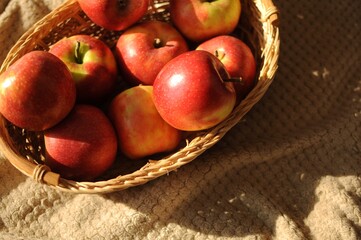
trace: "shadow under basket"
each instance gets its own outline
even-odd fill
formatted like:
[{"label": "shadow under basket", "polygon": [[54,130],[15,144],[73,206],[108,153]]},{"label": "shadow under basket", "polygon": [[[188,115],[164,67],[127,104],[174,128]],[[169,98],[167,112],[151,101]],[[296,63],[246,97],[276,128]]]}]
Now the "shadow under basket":
[{"label": "shadow under basket", "polygon": [[[257,62],[256,84],[249,94],[238,104],[230,115],[224,121],[212,128],[207,130],[193,133],[187,137],[176,151],[160,157],[156,160],[147,159],[141,160],[136,163],[116,160],[114,166],[100,178],[90,182],[79,182],[63,178],[44,164],[44,146],[43,133],[26,131],[13,125],[0,115],[0,149],[5,156],[19,171],[41,183],[49,185],[60,190],[78,193],[102,193],[118,191],[146,183],[163,175],[167,174],[192,161],[216,143],[235,125],[241,120],[244,116],[262,97],[268,89],[274,78],[277,68],[280,44],[278,22],[278,12],[271,0],[242,0],[242,14],[237,27],[231,35],[235,36],[243,40],[252,50]],[[62,38],[77,34],[86,34],[94,36],[104,41],[110,48],[114,47],[121,32],[106,30],[93,23],[82,11],[76,0],[68,0],[43,18],[24,34],[11,49],[1,67],[0,73],[4,72],[14,62],[27,53],[34,50],[48,50],[50,46]],[[147,14],[143,19],[155,19],[169,22],[169,0],[153,0]]]}]

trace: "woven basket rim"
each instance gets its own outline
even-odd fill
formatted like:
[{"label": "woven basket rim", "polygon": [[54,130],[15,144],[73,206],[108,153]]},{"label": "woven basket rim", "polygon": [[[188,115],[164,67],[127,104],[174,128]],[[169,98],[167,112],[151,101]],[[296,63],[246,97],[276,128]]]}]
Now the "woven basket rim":
[{"label": "woven basket rim", "polygon": [[[64,179],[58,174],[52,171],[45,165],[32,162],[22,156],[20,156],[12,142],[11,137],[5,127],[6,121],[1,115],[0,140],[0,149],[7,159],[20,171],[24,174],[35,179],[37,181],[51,186],[64,191],[68,191],[78,193],[101,193],[112,192],[143,184],[177,169],[182,166],[192,161],[216,143],[235,125],[240,121],[263,96],[268,89],[274,78],[278,67],[279,47],[280,43],[279,30],[278,26],[279,18],[277,9],[271,0],[249,0],[257,8],[259,15],[258,20],[262,27],[262,32],[258,33],[264,43],[261,53],[262,65],[259,70],[257,84],[240,104],[236,106],[232,113],[225,121],[211,129],[203,132],[187,143],[185,147],[159,160],[149,160],[147,164],[132,173],[119,176],[108,180],[92,182],[80,182]],[[0,69],[0,73],[4,72],[11,64],[27,52],[32,51],[37,40],[45,36],[47,31],[57,26],[58,23],[75,16],[75,13],[81,11],[79,4],[76,0],[67,0],[62,4],[40,20],[26,32],[22,36],[10,50]]]}]

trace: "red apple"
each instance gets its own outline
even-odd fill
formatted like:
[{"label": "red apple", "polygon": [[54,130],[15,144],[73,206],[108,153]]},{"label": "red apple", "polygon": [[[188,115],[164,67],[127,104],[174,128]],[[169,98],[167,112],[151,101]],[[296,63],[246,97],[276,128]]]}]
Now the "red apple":
[{"label": "red apple", "polygon": [[49,52],[60,58],[68,67],[71,72],[77,88],[77,101],[83,103],[95,103],[102,100],[113,91],[117,81],[117,64],[114,55],[108,46],[102,41],[94,37],[87,35],[74,35],[60,40],[50,47]]},{"label": "red apple", "polygon": [[78,0],[79,5],[86,15],[96,24],[106,29],[119,31],[124,30],[132,25],[141,19],[146,13],[148,9],[149,5],[149,0]]},{"label": "red apple", "polygon": [[42,131],[55,125],[63,119],[71,110],[75,104],[76,94],[76,88],[70,72],[64,63],[59,59],[50,53],[43,51],[33,51],[24,55],[13,64],[4,72],[0,76],[0,112],[4,117],[18,127],[33,131]]},{"label": "red apple", "polygon": [[230,33],[236,28],[241,14],[241,0],[173,0],[170,3],[170,14],[171,20],[184,36],[190,40],[200,42],[215,36]]},{"label": "red apple", "polygon": [[59,173],[63,178],[81,181],[85,181],[92,180],[104,173],[113,163],[116,157],[117,151],[117,139],[115,131],[110,121],[100,109],[91,105],[76,105],[71,113],[60,123],[54,127],[45,131],[44,136],[46,155],[45,163],[54,171]]},{"label": "red apple", "polygon": [[109,115],[116,129],[119,141],[119,147],[124,154],[131,159],[137,159],[158,153],[168,152],[176,148],[180,142],[181,132],[171,126],[162,119],[155,107],[153,101],[153,86],[136,86],[122,92],[115,97],[111,103],[109,110]]},{"label": "red apple", "polygon": [[124,76],[131,82],[138,84],[152,85],[156,76],[164,65],[170,60],[184,52],[188,51],[188,47],[183,37],[176,29],[166,22],[155,21],[147,21],[130,28],[119,37],[116,47],[116,55]]},{"label": "red apple", "polygon": [[240,82],[235,82],[234,84],[237,95],[238,101],[244,98],[254,86],[256,71],[256,62],[253,54],[250,48],[241,40],[235,37],[227,35],[222,35],[213,38],[202,43],[197,47],[197,50],[204,50],[209,52],[213,54],[218,57],[224,65],[227,71],[232,78],[240,78],[243,80]]},{"label": "red apple", "polygon": [[230,77],[220,60],[213,55],[205,51],[195,50],[183,54],[170,61],[159,73],[154,83],[154,103],[157,109],[164,120],[174,127],[181,130],[190,131],[203,130],[214,126],[224,120],[232,111],[235,105],[236,97],[235,91],[232,83],[227,81]]}]

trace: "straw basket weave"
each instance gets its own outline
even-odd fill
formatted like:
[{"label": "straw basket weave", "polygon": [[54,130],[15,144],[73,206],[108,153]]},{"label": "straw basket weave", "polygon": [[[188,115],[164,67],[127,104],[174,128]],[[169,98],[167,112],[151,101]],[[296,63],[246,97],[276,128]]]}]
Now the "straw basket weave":
[{"label": "straw basket weave", "polygon": [[[113,166],[111,170],[99,179],[93,182],[78,182],[63,178],[43,164],[44,160],[44,151],[43,134],[38,132],[30,132],[14,126],[0,114],[0,141],[1,151],[16,168],[26,175],[33,178],[37,181],[65,191],[81,193],[102,193],[116,191],[143,184],[177,169],[193,160],[220,140],[261,98],[267,90],[272,82],[276,71],[279,52],[279,34],[277,9],[271,0],[242,0],[242,15],[238,26],[233,35],[242,39],[250,46],[256,58],[257,64],[257,81],[256,85],[243,101],[238,105],[227,119],[211,129],[193,134],[184,140],[183,146],[173,153],[156,160],[147,159],[134,165],[125,166],[120,163]],[[0,73],[4,72],[11,64],[28,52],[35,50],[48,50],[51,45],[65,36],[70,36],[76,34],[90,34],[99,38],[105,42],[112,48],[121,33],[106,30],[92,23],[81,10],[76,0],[68,0],[41,20],[25,33],[11,49],[1,67]],[[169,0],[153,0],[146,18],[169,21],[169,15],[168,8]]]}]

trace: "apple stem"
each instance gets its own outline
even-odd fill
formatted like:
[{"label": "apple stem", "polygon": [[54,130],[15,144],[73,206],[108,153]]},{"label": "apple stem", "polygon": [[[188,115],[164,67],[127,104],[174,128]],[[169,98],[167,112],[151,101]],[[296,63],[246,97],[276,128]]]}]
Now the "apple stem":
[{"label": "apple stem", "polygon": [[121,7],[121,9],[126,7],[127,5],[126,0],[118,0],[118,5],[120,9]]},{"label": "apple stem", "polygon": [[224,58],[225,54],[223,51],[215,50],[214,54],[218,59],[222,60]]},{"label": "apple stem", "polygon": [[162,42],[160,38],[155,38],[153,44],[154,47],[157,48],[158,48],[162,47]]},{"label": "apple stem", "polygon": [[75,60],[78,64],[82,64],[82,60],[80,54],[80,43],[81,42],[77,41],[75,49]]},{"label": "apple stem", "polygon": [[242,77],[230,77],[232,78],[223,79],[224,82],[232,82],[237,83],[244,84],[244,81]]}]

